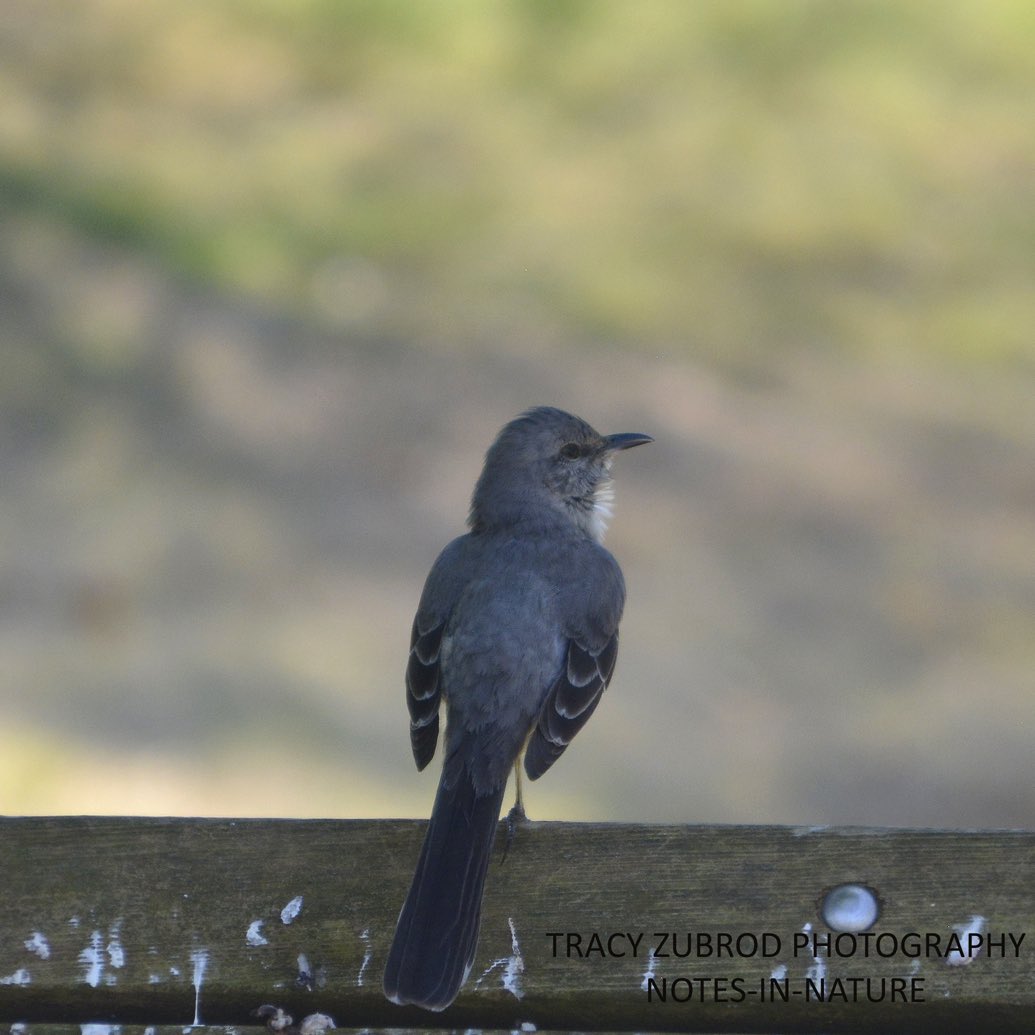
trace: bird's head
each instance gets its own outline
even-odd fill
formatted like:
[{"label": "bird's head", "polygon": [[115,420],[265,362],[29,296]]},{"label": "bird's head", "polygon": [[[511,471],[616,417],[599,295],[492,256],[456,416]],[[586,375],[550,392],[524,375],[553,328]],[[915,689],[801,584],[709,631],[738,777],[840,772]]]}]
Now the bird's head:
[{"label": "bird's head", "polygon": [[504,427],[486,454],[484,469],[473,494],[469,523],[475,532],[512,526],[544,526],[567,519],[592,539],[602,541],[611,513],[612,494],[610,472],[615,452],[653,441],[648,434],[630,433],[602,436],[582,419],[551,406],[530,409]]}]

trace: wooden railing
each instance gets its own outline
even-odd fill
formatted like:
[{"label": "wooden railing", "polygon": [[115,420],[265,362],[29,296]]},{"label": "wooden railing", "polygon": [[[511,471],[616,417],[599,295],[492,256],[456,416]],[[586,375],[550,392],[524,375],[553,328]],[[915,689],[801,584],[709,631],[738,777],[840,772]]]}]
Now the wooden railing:
[{"label": "wooden railing", "polygon": [[[418,821],[278,821],[83,817],[0,819],[0,1022],[36,1028],[47,1024],[250,1025],[260,1004],[277,1004],[295,1016],[329,1013],[342,1028],[766,1032],[1035,1032],[1035,832],[530,823],[520,827],[505,859],[493,863],[487,884],[479,955],[467,984],[450,1010],[436,1015],[386,1002],[380,984],[385,955],[425,827]],[[880,915],[865,932],[834,931],[822,905],[829,890],[850,883],[872,894]]]}]

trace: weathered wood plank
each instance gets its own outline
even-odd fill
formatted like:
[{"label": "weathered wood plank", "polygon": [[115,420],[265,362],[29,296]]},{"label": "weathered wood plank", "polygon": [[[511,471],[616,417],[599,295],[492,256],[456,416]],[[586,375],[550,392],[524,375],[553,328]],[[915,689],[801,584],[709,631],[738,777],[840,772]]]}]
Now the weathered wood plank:
[{"label": "weathered wood plank", "polygon": [[[481,944],[471,979],[454,1006],[439,1017],[386,1003],[380,992],[380,970],[423,834],[423,822],[203,820],[120,818],[0,819],[0,1021],[42,1023],[248,1024],[250,1011],[265,1001],[282,1005],[297,1017],[320,1010],[345,1027],[472,1027],[660,1031],[1035,1031],[1035,833],[531,823],[520,830],[505,862],[493,864],[487,886]],[[841,956],[794,945],[795,936],[829,933],[818,913],[824,891],[846,881],[875,888],[883,909],[872,933],[886,936],[883,945]],[[744,935],[738,947],[748,956],[648,957],[661,932],[676,932],[682,952],[688,933]],[[912,1002],[866,1002],[866,984],[842,985],[839,1002],[810,1002],[805,979],[860,979],[908,982]],[[941,956],[955,925],[1005,940],[964,965],[951,965]],[[940,938],[939,951],[906,952],[910,932]],[[613,957],[577,956],[614,933],[633,936],[610,940]],[[648,999],[647,976],[670,994],[667,1002]],[[310,979],[299,983],[299,957]]]}]

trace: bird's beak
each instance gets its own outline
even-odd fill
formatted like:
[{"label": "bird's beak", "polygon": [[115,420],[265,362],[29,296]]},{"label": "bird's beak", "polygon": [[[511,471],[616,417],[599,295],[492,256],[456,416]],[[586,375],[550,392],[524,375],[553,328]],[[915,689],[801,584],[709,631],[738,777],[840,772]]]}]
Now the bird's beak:
[{"label": "bird's beak", "polygon": [[646,434],[640,433],[620,433],[604,437],[605,449],[608,451],[614,451],[623,450],[655,441],[652,437]]}]

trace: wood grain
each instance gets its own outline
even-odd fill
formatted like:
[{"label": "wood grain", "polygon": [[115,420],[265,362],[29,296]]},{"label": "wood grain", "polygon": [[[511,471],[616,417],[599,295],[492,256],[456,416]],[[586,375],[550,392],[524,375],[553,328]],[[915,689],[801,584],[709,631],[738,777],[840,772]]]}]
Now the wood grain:
[{"label": "wood grain", "polygon": [[[380,994],[381,969],[425,825],[416,821],[289,821],[79,817],[0,819],[0,1022],[245,1025],[256,1006],[273,1001],[299,1017],[317,1011],[332,1015],[340,1027],[455,1027],[662,1031],[1035,1031],[1035,833],[1025,832],[530,823],[520,828],[505,860],[493,862],[486,890],[481,943],[472,975],[454,1006],[440,1016],[391,1005]],[[856,938],[853,952],[827,954],[820,904],[827,890],[845,882],[873,888],[882,908],[868,939]],[[994,940],[967,964],[953,965],[929,948],[968,928]],[[699,934],[728,935],[734,955],[650,956],[651,949],[704,949]],[[865,1002],[869,994],[908,981],[912,1002]],[[818,988],[842,993],[826,1003],[807,994],[807,978]],[[923,951],[908,953],[913,933],[923,936]]]}]

